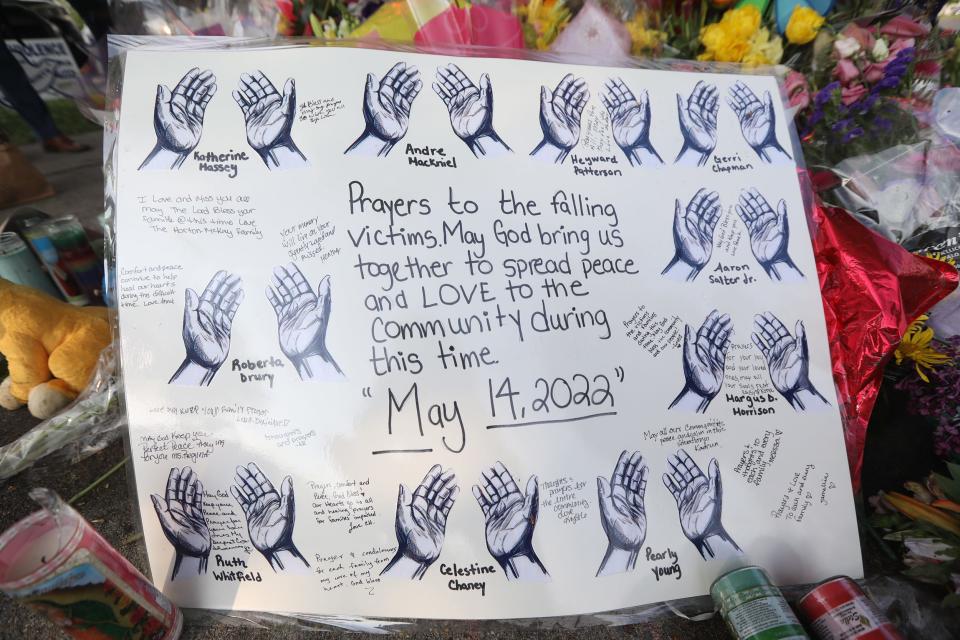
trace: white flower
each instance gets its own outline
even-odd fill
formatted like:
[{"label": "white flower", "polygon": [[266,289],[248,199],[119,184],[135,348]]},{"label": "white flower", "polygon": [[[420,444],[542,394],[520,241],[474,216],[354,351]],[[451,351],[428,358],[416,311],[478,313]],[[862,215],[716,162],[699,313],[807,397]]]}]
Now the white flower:
[{"label": "white flower", "polygon": [[918,560],[938,562],[952,559],[949,553],[951,546],[933,538],[908,538],[903,541],[908,550],[908,558]]},{"label": "white flower", "polygon": [[838,38],[834,43],[834,49],[840,58],[849,58],[861,50],[860,44],[854,37],[844,37],[842,38]]},{"label": "white flower", "polygon": [[871,55],[875,61],[884,61],[889,55],[889,49],[886,40],[882,38],[878,38],[875,42]]}]

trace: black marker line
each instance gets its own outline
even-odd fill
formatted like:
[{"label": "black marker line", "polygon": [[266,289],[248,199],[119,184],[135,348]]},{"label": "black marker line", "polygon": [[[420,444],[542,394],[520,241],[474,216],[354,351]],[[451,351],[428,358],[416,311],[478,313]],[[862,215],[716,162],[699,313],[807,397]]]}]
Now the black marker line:
[{"label": "black marker line", "polygon": [[507,428],[562,423],[575,422],[600,417],[617,415],[617,411],[610,411],[591,414],[577,417],[524,422],[515,423],[495,424],[487,425],[485,429]]},{"label": "black marker line", "polygon": [[387,454],[392,453],[428,453],[434,450],[431,448],[427,448],[425,449],[406,449],[386,450],[382,450],[372,451],[371,455]]}]

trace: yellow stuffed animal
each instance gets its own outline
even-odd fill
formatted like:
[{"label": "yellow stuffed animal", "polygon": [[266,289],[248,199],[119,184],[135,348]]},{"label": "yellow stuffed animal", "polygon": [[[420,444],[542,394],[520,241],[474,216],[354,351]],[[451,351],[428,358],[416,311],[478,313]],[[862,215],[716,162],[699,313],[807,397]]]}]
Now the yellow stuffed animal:
[{"label": "yellow stuffed animal", "polygon": [[32,415],[43,420],[53,416],[73,400],[89,381],[102,351],[111,341],[111,331],[105,307],[76,307],[31,288],[21,286],[0,278],[0,352],[7,358],[9,377],[0,384],[0,406],[13,411],[26,403]]}]

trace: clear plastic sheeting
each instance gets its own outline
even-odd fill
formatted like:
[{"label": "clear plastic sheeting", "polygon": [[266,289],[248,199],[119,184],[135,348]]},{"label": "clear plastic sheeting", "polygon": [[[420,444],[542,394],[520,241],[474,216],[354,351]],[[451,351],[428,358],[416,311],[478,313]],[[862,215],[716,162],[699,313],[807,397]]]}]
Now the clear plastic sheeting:
[{"label": "clear plastic sheeting", "polygon": [[115,31],[127,35],[183,36],[271,37],[275,35],[278,17],[277,4],[271,0],[215,0],[211,2],[200,2],[196,0],[113,0],[110,5]]},{"label": "clear plastic sheeting", "polygon": [[[712,602],[707,596],[588,615],[542,618],[526,618],[481,622],[393,619],[344,615],[295,615],[239,611],[187,610],[187,622],[196,625],[233,625],[272,629],[325,630],[335,629],[380,634],[399,632],[439,632],[456,636],[469,628],[471,632],[494,627],[517,626],[539,629],[575,629],[599,625],[617,626],[669,619],[677,616],[694,621],[715,616]],[[239,40],[178,39],[175,46],[184,49],[204,49],[208,48],[341,46],[421,53],[483,56],[557,62],[696,72],[746,73],[740,66],[689,61],[623,59],[614,64],[605,63],[584,55],[543,53],[524,50],[483,47],[397,45],[374,41],[327,41],[302,39],[271,43],[266,40]],[[115,162],[115,151],[119,144],[116,134],[118,130],[125,49],[132,47],[162,48],[171,44],[163,38],[137,38],[111,39],[112,54],[116,54],[111,65],[110,103],[116,107],[107,123],[109,142],[104,156],[108,188],[107,202],[115,202],[118,167]],[[115,286],[116,253],[115,216],[111,205],[108,209],[107,247],[110,275],[107,279],[111,287]],[[182,18],[177,17],[169,34],[185,35],[190,29]],[[175,16],[170,6],[153,1],[150,6],[161,11],[156,15]],[[745,71],[761,75],[780,74],[769,68],[756,68]],[[792,148],[799,149],[794,130],[790,128]],[[110,297],[116,301],[116,291]],[[804,197],[813,200],[809,193]]]},{"label": "clear plastic sheeting", "polygon": [[15,441],[0,448],[0,481],[10,478],[50,455],[55,454],[72,463],[76,462],[101,450],[121,435],[122,428],[126,426],[126,418],[120,407],[121,379],[118,373],[115,352],[112,346],[103,351],[90,383],[71,404],[56,416],[42,422]]}]

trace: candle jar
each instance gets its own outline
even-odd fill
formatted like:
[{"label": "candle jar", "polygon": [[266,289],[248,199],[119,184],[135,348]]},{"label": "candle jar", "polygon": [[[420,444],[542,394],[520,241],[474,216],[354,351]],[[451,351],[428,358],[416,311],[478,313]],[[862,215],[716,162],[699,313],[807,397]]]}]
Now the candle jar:
[{"label": "candle jar", "polygon": [[12,282],[34,288],[59,299],[59,294],[23,240],[14,232],[2,232],[0,236],[0,276]]},{"label": "candle jar", "polygon": [[127,638],[131,640],[173,640],[179,637],[182,627],[181,612],[135,568],[99,535],[82,516],[59,500],[56,508],[39,511],[16,523],[0,537],[0,591],[42,612],[62,627],[66,634],[74,638]]},{"label": "candle jar", "polygon": [[42,225],[42,229],[52,243],[66,268],[88,296],[98,301],[103,278],[102,262],[93,251],[85,231],[75,216],[69,215],[53,220]]},{"label": "candle jar", "polygon": [[49,219],[43,218],[38,218],[25,222],[23,234],[30,243],[35,252],[46,268],[51,277],[65,299],[72,304],[79,306],[90,304],[90,299],[68,270],[64,261],[46,232],[45,225]]}]

